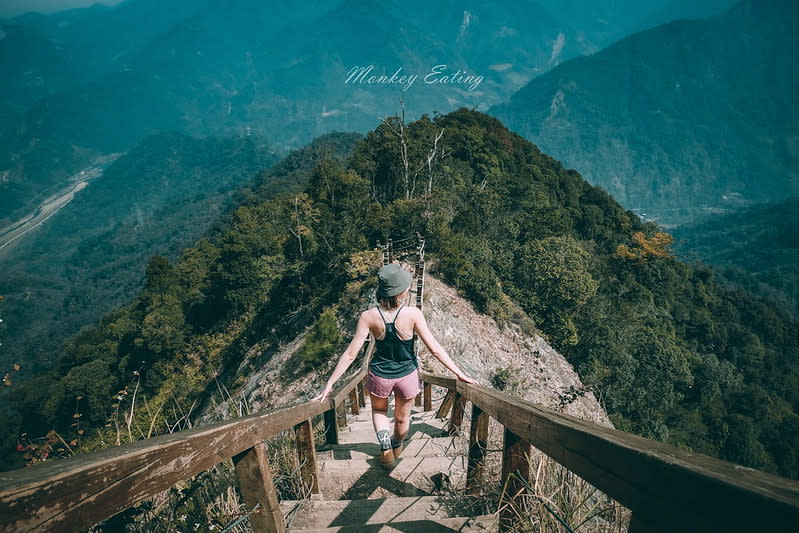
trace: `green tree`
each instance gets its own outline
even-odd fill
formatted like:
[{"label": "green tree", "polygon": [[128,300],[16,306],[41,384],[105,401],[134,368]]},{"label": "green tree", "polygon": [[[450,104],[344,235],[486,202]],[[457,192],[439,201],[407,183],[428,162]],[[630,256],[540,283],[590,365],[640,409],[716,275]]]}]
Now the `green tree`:
[{"label": "green tree", "polygon": [[532,241],[522,246],[517,259],[517,286],[522,299],[520,303],[525,310],[534,314],[543,329],[559,344],[572,345],[578,341],[577,329],[573,321],[574,314],[597,292],[598,283],[591,274],[589,264],[590,256],[573,237],[562,235]]},{"label": "green tree", "polygon": [[317,368],[335,354],[338,349],[341,342],[341,336],[338,327],[336,313],[334,308],[328,306],[320,315],[306,335],[300,354],[306,368]]}]

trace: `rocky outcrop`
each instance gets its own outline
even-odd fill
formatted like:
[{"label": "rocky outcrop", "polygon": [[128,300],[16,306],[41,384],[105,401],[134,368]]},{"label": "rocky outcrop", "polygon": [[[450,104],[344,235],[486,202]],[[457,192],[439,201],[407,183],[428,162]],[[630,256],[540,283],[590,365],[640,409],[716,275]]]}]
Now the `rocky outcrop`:
[{"label": "rocky outcrop", "polygon": [[[594,394],[585,388],[573,367],[536,332],[526,331],[514,324],[502,326],[493,319],[476,311],[472,304],[457,294],[456,290],[430,274],[426,275],[424,313],[432,332],[462,369],[481,383],[490,386],[492,376],[498,371],[507,371],[516,385],[513,392],[527,400],[608,427],[613,426]],[[241,411],[252,412],[295,403],[309,399],[318,393],[336,361],[332,360],[322,368],[305,371],[298,353],[303,344],[303,335],[271,354],[264,354],[264,346],[254,346],[238,371],[242,377],[240,389],[202,419],[207,422],[234,416]],[[421,367],[426,371],[442,374],[450,374],[422,345],[419,354]],[[258,360],[267,360],[264,364],[252,369]],[[360,367],[360,359],[352,367]]]},{"label": "rocky outcrop", "polygon": [[[517,325],[501,326],[493,319],[476,311],[471,303],[459,296],[455,290],[429,274],[425,281],[425,301],[424,312],[431,330],[462,370],[483,384],[490,385],[492,376],[497,370],[510,369],[511,374],[520,382],[516,392],[525,399],[544,406],[561,410],[567,414],[595,422],[607,427],[613,427],[607,415],[592,392],[586,390],[573,367],[541,337],[533,331],[524,331]],[[423,367],[437,373],[449,372],[424,349],[420,359]]]}]

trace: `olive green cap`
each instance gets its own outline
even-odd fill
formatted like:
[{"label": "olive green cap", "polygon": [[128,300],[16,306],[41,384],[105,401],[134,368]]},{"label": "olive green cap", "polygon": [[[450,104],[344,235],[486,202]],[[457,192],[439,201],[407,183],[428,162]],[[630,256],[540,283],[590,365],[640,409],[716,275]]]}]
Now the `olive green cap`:
[{"label": "olive green cap", "polygon": [[391,263],[380,268],[378,272],[378,289],[377,293],[378,297],[390,297],[398,295],[410,287],[412,280],[411,274],[405,270],[397,263]]}]

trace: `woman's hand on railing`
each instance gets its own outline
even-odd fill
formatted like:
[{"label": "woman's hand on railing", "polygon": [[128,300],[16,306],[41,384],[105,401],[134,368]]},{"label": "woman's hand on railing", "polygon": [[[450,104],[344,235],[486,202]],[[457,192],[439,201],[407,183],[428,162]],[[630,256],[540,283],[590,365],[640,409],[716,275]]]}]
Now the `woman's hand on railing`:
[{"label": "woman's hand on railing", "polygon": [[328,396],[332,390],[332,386],[328,384],[326,384],[323,390],[320,394],[313,398],[313,401],[319,401],[321,402],[325,400]]},{"label": "woman's hand on railing", "polygon": [[460,374],[456,374],[457,379],[466,383],[473,384],[477,384],[479,383],[475,380],[465,375],[466,374],[458,373]]}]

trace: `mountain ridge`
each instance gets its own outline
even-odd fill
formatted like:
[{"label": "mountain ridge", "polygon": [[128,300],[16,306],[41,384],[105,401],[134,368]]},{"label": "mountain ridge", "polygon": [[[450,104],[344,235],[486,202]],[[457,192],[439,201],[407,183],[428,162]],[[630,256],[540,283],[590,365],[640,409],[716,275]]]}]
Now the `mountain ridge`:
[{"label": "mountain ridge", "polygon": [[[799,152],[793,147],[795,117],[799,116],[795,95],[799,90],[795,56],[780,53],[799,46],[794,27],[799,24],[799,9],[787,1],[768,6],[744,1],[723,14],[706,20],[677,21],[626,37],[594,55],[571,60],[531,82],[505,104],[492,108],[491,112],[551,154],[583,172],[589,181],[605,188],[623,204],[669,224],[686,220],[693,210],[738,207],[741,201],[750,203],[783,199],[799,191],[799,177],[795,170]],[[748,70],[746,78],[739,75],[742,65]]]},{"label": "mountain ridge", "polygon": [[[359,141],[347,160],[324,158],[313,163],[305,188],[273,197],[267,187],[254,189],[212,237],[184,250],[176,262],[156,255],[146,265],[144,288],[133,302],[104,316],[98,325],[69,340],[53,368],[3,390],[6,419],[11,429],[25,423],[30,435],[54,428],[90,449],[115,440],[114,420],[134,389],[153,406],[166,406],[153,422],[142,411],[139,422],[159,433],[181,423],[169,414],[212,404],[222,387],[236,391],[244,381],[239,368],[254,348],[261,355],[252,361],[256,367],[310,326],[297,369],[327,364],[341,348],[341,326],[359,314],[381,256],[372,244],[387,237],[420,233],[426,236],[426,261],[436,260],[437,275],[498,324],[520,324],[528,332],[535,329],[574,366],[583,384],[598,393],[615,428],[789,477],[799,476],[797,394],[795,386],[799,323],[795,318],[748,292],[725,289],[711,269],[681,262],[674,255],[671,236],[621,207],[612,197],[485,114],[463,109],[410,123],[405,128],[409,169],[422,168],[423,174],[406,174],[397,129],[401,119],[393,116]],[[82,426],[99,430],[84,439],[70,428],[78,401]],[[517,367],[536,372],[535,354],[520,352]],[[513,370],[508,369],[498,382],[513,382]],[[420,166],[434,149],[432,165]],[[122,403],[108,404],[116,392]]]}]

